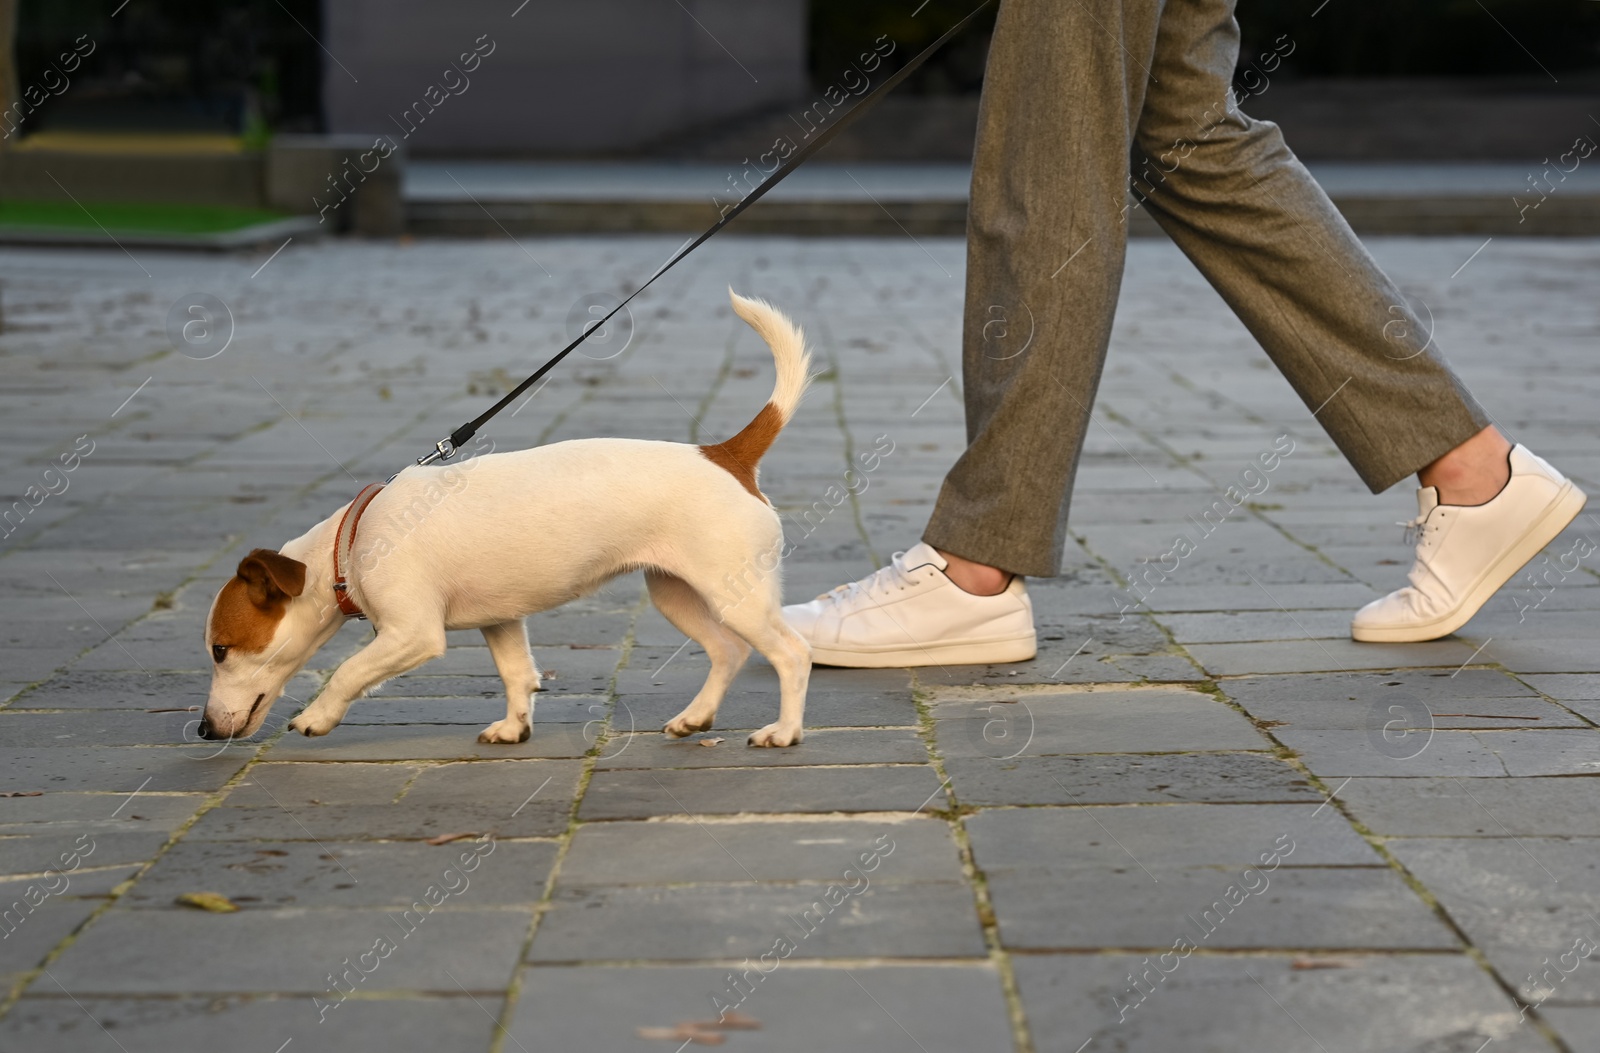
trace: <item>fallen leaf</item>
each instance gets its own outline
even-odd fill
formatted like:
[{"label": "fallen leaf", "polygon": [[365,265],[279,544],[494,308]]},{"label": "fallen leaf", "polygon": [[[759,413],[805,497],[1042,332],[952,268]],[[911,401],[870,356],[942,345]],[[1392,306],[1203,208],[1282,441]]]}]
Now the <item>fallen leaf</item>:
[{"label": "fallen leaf", "polygon": [[6,792],[0,792],[0,797],[10,798],[17,797],[35,797],[43,795],[43,791],[10,791]]},{"label": "fallen leaf", "polygon": [[1353,967],[1354,963],[1346,959],[1324,958],[1312,958],[1304,957],[1295,959],[1291,962],[1290,969],[1297,970],[1329,969],[1348,968]]},{"label": "fallen leaf", "polygon": [[714,747],[726,740],[722,737],[714,737],[705,739],[699,740],[698,745],[704,747]]},{"label": "fallen leaf", "polygon": [[729,1010],[718,1019],[707,1021],[699,1021],[691,1022],[688,1026],[695,1029],[708,1030],[718,1029],[723,1030],[758,1030],[762,1028],[761,1022],[757,1019],[734,1010]]},{"label": "fallen leaf", "polygon": [[175,900],[179,904],[210,912],[221,913],[237,912],[240,908],[226,897],[214,892],[190,892],[179,895]]},{"label": "fallen leaf", "polygon": [[477,831],[442,834],[425,840],[426,844],[437,846],[451,843],[460,840],[479,836]]},{"label": "fallen leaf", "polygon": [[722,1045],[726,1040],[726,1035],[715,1031],[700,1030],[694,1027],[681,1024],[673,1027],[640,1027],[635,1030],[639,1038],[682,1042],[708,1046]]}]

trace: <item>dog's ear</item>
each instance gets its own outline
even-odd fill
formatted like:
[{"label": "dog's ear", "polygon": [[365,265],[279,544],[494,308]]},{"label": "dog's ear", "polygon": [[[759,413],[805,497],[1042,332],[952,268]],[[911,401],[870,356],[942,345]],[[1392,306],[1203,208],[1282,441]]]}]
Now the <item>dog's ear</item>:
[{"label": "dog's ear", "polygon": [[237,569],[237,576],[248,584],[250,599],[257,607],[267,607],[284,598],[299,596],[304,592],[306,565],[274,550],[256,549],[241,561]]}]

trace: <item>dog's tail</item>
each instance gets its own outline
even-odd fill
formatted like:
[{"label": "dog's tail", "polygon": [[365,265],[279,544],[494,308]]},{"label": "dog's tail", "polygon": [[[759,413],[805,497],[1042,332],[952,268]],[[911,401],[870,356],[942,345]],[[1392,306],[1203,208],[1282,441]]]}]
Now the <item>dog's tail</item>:
[{"label": "dog's tail", "polygon": [[763,338],[773,353],[777,374],[774,390],[768,402],[750,423],[724,443],[699,447],[706,457],[728,471],[753,494],[764,499],[757,484],[757,471],[760,460],[792,417],[810,381],[810,358],[801,329],[782,313],[764,301],[741,296],[729,289],[733,310]]}]

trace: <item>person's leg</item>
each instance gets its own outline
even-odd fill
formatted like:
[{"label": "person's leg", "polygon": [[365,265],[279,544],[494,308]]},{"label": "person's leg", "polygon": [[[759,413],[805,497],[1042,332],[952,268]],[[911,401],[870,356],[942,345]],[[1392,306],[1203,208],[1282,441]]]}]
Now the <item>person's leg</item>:
[{"label": "person's leg", "polygon": [[1584,494],[1550,466],[1521,447],[1513,448],[1446,365],[1425,328],[1270,122],[1251,120],[1232,104],[1231,82],[1239,52],[1233,0],[1193,0],[1164,8],[1156,43],[1157,80],[1149,87],[1136,131],[1135,185],[1150,212],[1248,327],[1373,493],[1417,472],[1420,480],[1417,555],[1409,585],[1364,607],[1352,621],[1352,635],[1361,640],[1412,642],[1447,635],[1463,625],[1497,589],[1563,529],[1583,506]]},{"label": "person's leg", "polygon": [[1508,460],[1513,444],[1492,425],[1422,468],[1417,473],[1419,483],[1423,488],[1432,487],[1437,491],[1442,504],[1469,506],[1483,504],[1499,494],[1511,477]]},{"label": "person's leg", "polygon": [[1129,149],[1147,83],[1161,0],[1095,5],[1047,0],[1002,0],[990,49],[983,91],[970,206],[963,366],[969,447],[947,477],[923,540],[872,575],[806,603],[785,607],[785,617],[811,643],[816,661],[836,665],[887,666],[1021,661],[1037,650],[1031,607],[1021,575],[1054,575],[1059,570],[1068,500],[1107,346],[1123,268]]},{"label": "person's leg", "polygon": [[1232,0],[1198,0],[1165,8],[1155,49],[1161,78],[1150,86],[1138,123],[1133,161],[1136,188],[1148,210],[1242,320],[1372,491],[1380,492],[1469,440],[1490,424],[1489,418],[1452,374],[1399,290],[1376,264],[1314,179],[1289,150],[1276,124],[1250,119],[1233,104],[1231,83],[1240,47]]},{"label": "person's leg", "polygon": [[[963,371],[969,445],[944,481],[923,540],[943,553],[1015,574],[1052,576],[1059,571],[1070,492],[1107,348],[1124,263],[1129,149],[1150,76],[1161,0],[1129,0],[1120,4],[1063,3],[1059,0],[1003,0],[986,65],[969,209]],[[977,574],[974,591],[995,586],[994,575]]]}]

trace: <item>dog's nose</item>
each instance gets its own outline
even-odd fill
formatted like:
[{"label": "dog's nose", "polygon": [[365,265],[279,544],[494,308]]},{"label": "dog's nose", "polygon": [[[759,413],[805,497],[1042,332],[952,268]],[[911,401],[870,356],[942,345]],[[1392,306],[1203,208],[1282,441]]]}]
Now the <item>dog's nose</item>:
[{"label": "dog's nose", "polygon": [[202,716],[198,723],[197,730],[198,736],[202,739],[210,740],[217,737],[208,717]]}]

